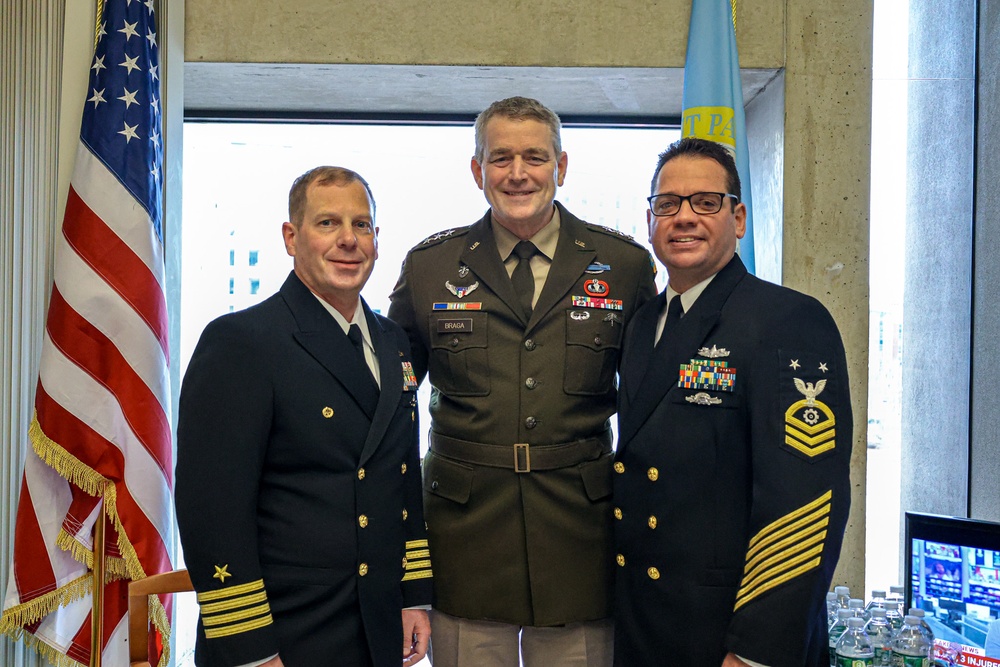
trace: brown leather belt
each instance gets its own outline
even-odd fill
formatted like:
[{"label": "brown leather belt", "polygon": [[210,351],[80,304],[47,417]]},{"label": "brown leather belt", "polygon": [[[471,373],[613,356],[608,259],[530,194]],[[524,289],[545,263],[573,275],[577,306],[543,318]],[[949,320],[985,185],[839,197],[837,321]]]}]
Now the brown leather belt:
[{"label": "brown leather belt", "polygon": [[511,469],[518,473],[559,469],[575,465],[585,461],[595,460],[611,452],[611,435],[610,431],[599,437],[584,439],[567,443],[544,445],[532,445],[525,443],[518,443],[511,445],[502,445],[479,443],[461,440],[437,434],[432,431],[430,435],[431,449],[436,454],[463,462],[490,467]]}]

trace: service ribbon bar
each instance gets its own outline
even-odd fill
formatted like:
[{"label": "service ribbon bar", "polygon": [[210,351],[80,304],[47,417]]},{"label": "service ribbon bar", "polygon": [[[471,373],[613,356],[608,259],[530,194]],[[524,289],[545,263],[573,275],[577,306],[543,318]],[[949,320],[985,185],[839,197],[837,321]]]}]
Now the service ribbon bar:
[{"label": "service ribbon bar", "polygon": [[734,391],[736,376],[736,369],[728,367],[728,363],[711,360],[703,360],[693,359],[687,364],[681,364],[678,386],[689,389],[707,389],[719,391]]},{"label": "service ribbon bar", "polygon": [[572,296],[572,303],[573,307],[592,308],[614,310],[623,310],[623,301],[621,300],[583,296]]}]

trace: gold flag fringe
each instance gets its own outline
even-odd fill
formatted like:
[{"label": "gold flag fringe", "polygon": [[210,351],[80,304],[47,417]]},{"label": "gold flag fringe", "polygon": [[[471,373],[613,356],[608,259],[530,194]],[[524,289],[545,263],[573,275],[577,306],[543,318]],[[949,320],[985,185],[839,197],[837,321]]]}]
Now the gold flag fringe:
[{"label": "gold flag fringe", "polygon": [[[64,551],[68,551],[75,560],[86,565],[88,569],[93,569],[94,565],[93,551],[64,530],[60,530],[55,544]],[[125,561],[122,557],[105,557],[105,584],[128,577]]]},{"label": "gold flag fringe", "polygon": [[52,591],[30,601],[5,610],[0,618],[0,632],[7,634],[17,640],[23,631],[23,626],[33,623],[43,618],[57,609],[80,599],[91,593],[92,587],[92,578],[88,573]]},{"label": "gold flag fringe", "polygon": [[[89,667],[75,660],[60,652],[53,647],[39,639],[34,635],[18,627],[19,632],[16,634],[10,633],[15,640],[23,641],[28,648],[33,650],[38,654],[42,656],[55,667]],[[157,667],[164,667],[162,664]]]},{"label": "gold flag fringe", "polygon": [[[117,490],[112,482],[85,464],[44,433],[34,413],[29,429],[29,436],[35,453],[62,477],[91,496],[102,496],[104,512],[111,521],[115,531],[118,549],[122,557],[106,559],[106,582],[124,578],[138,580],[146,577],[134,547],[128,539],[117,511]],[[0,631],[23,641],[45,657],[57,667],[81,667],[79,663],[60,653],[23,629],[24,625],[34,622],[63,606],[92,592],[92,578],[88,575],[39,598],[5,611],[0,619]],[[149,620],[163,637],[163,653],[157,667],[166,667],[169,662],[171,629],[167,614],[158,596],[150,595]],[[93,568],[93,549],[82,544],[65,531],[61,531],[57,539],[57,545],[89,568]]]}]

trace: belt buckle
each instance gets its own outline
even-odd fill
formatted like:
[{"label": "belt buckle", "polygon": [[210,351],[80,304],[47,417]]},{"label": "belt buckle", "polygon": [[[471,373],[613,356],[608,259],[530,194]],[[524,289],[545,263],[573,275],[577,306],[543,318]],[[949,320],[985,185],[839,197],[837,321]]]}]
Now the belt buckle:
[{"label": "belt buckle", "polygon": [[531,472],[530,463],[530,451],[528,443],[516,443],[514,446],[514,471],[517,473],[527,473]]}]

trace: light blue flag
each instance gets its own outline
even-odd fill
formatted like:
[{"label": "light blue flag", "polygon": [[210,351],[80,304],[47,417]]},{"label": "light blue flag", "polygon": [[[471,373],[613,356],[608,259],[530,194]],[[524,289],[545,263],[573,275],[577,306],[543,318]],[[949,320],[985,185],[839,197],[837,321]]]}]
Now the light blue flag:
[{"label": "light blue flag", "polygon": [[692,0],[692,6],[685,66],[682,108],[682,137],[692,136],[719,142],[734,152],[741,183],[742,199],[747,208],[746,233],[740,244],[740,256],[750,273],[755,273],[750,172],[742,89],[734,25],[734,7],[729,0]]}]

